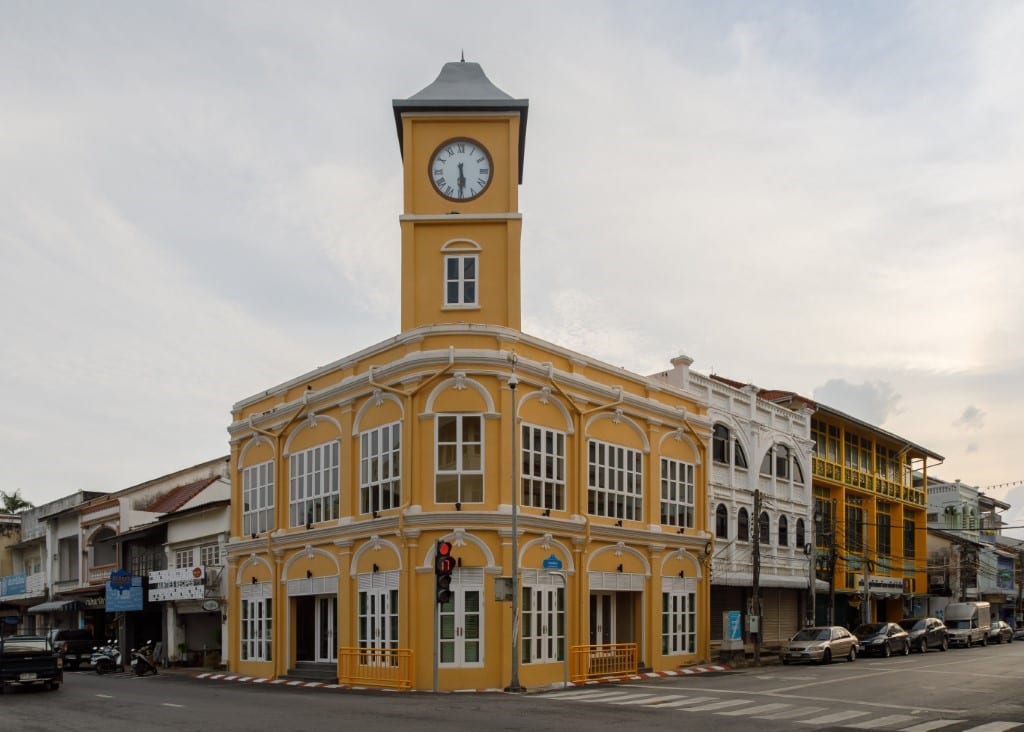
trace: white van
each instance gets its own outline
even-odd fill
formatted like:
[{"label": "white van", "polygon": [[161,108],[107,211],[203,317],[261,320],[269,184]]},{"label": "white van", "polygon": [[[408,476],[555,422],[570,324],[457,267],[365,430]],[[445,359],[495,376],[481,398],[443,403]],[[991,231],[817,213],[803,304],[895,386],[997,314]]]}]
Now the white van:
[{"label": "white van", "polygon": [[987,646],[987,638],[991,624],[991,611],[989,602],[963,602],[946,605],[943,619],[948,631],[949,646],[957,646],[969,647],[977,643]]}]

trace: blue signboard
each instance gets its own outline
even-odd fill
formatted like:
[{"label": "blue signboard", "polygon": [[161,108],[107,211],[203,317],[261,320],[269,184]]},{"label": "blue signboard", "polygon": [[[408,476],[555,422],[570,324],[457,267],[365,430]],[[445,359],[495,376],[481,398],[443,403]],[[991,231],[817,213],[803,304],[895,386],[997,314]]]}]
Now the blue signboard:
[{"label": "blue signboard", "polygon": [[106,586],[106,612],[142,611],[143,607],[143,598],[142,577],[132,576],[124,570],[120,570],[111,574],[111,579]]},{"label": "blue signboard", "polygon": [[26,594],[26,579],[27,575],[23,574],[17,574],[0,578],[0,596],[15,595]]},{"label": "blue signboard", "polygon": [[741,611],[729,611],[727,614],[727,629],[726,640],[733,640],[742,641]]},{"label": "blue signboard", "polygon": [[542,561],[542,567],[545,569],[562,569],[563,565],[562,561],[557,558],[553,553],[547,558]]}]

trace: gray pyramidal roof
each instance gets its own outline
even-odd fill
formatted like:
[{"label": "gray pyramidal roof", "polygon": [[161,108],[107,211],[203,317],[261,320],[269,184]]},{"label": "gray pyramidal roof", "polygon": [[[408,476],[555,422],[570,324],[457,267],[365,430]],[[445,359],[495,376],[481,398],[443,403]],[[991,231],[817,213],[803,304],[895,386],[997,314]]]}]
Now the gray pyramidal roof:
[{"label": "gray pyramidal roof", "polygon": [[445,63],[437,78],[429,85],[409,98],[392,100],[400,151],[404,151],[402,113],[463,111],[470,112],[490,111],[515,112],[520,116],[519,143],[519,182],[522,183],[526,127],[529,101],[525,99],[515,99],[494,85],[488,78],[479,63],[461,61]]}]

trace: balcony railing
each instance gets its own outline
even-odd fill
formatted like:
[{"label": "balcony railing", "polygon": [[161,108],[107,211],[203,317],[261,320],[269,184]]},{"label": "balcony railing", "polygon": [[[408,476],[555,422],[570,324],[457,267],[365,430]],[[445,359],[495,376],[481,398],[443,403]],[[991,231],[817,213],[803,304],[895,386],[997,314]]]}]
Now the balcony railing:
[{"label": "balcony railing", "polygon": [[925,492],[921,491],[879,475],[875,475],[869,472],[831,462],[819,457],[814,457],[812,461],[812,470],[814,475],[858,489],[920,506],[925,506],[926,502]]}]

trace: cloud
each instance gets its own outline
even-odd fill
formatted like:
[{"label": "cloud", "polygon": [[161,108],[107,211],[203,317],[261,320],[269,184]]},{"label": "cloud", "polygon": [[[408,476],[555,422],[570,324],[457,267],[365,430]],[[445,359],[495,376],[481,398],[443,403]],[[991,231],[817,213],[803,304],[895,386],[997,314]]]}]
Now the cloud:
[{"label": "cloud", "polygon": [[965,429],[980,429],[984,427],[985,412],[972,405],[968,405],[963,411],[959,418],[953,421],[952,426]]},{"label": "cloud", "polygon": [[853,384],[842,379],[833,379],[813,390],[813,399],[875,425],[883,426],[888,418],[900,412],[899,405],[900,395],[896,393],[890,383],[883,381],[865,382],[861,384]]}]

